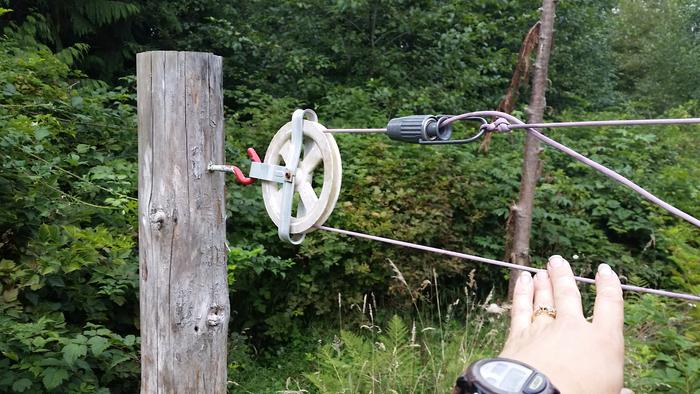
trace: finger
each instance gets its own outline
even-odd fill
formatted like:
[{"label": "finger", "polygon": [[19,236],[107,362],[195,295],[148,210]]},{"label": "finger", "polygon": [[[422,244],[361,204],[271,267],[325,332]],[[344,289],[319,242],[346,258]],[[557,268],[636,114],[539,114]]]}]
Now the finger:
[{"label": "finger", "polygon": [[581,299],[579,290],[575,282],[572,270],[568,262],[560,256],[556,255],[549,258],[548,271],[553,290],[554,302],[558,317],[564,317],[583,318]]},{"label": "finger", "polygon": [[596,296],[594,310],[593,323],[608,331],[622,331],[624,323],[624,310],[622,292],[620,281],[618,277],[607,264],[600,264],[598,268],[598,272],[596,276]]},{"label": "finger", "polygon": [[[546,270],[542,270],[535,275],[534,282],[534,309],[540,306],[554,309],[555,307],[551,282]],[[533,318],[533,324],[549,323],[553,319],[549,316],[544,314]]]},{"label": "finger", "polygon": [[621,388],[620,394],[636,394],[632,390],[627,388],[623,388],[622,390]]},{"label": "finger", "polygon": [[524,331],[529,328],[531,322],[533,297],[533,286],[531,274],[526,271],[522,271],[519,275],[518,279],[516,282],[513,293],[513,299],[511,313],[511,321],[510,336],[518,336]]}]

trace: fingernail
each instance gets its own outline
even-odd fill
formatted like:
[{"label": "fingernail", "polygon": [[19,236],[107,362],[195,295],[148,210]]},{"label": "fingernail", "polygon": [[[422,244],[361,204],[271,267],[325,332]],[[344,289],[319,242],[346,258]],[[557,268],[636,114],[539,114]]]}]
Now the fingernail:
[{"label": "fingernail", "polygon": [[548,274],[549,273],[545,270],[540,270],[536,275],[536,279],[540,281],[544,281],[549,279]]},{"label": "fingernail", "polygon": [[612,276],[613,274],[613,272],[611,268],[608,264],[603,263],[598,266],[598,273],[604,276]]},{"label": "fingernail", "polygon": [[522,271],[519,277],[519,281],[520,281],[524,284],[526,284],[530,282],[532,278],[530,273],[526,271]]},{"label": "fingernail", "polygon": [[549,258],[549,264],[553,267],[559,267],[563,265],[564,261],[562,257],[558,255],[554,255]]}]

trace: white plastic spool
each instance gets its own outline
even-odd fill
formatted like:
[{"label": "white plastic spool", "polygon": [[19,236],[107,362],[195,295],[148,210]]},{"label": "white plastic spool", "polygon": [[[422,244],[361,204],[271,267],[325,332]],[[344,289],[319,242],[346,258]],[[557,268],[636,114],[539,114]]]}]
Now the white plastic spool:
[{"label": "white plastic spool", "polygon": [[[288,221],[283,219],[280,213],[283,209],[285,196],[283,183],[262,181],[262,192],[267,213],[275,224],[279,227],[289,223],[289,241],[295,244],[302,242],[304,234],[316,230],[315,226],[323,224],[333,211],[339,195],[342,178],[341,156],[335,140],[331,134],[324,132],[326,128],[317,121],[316,114],[307,109],[304,113],[311,115],[311,120],[303,120],[302,154],[295,166],[295,153],[299,149],[293,145],[293,121],[286,124],[279,129],[270,142],[263,162],[267,165],[285,167],[293,173],[292,217]],[[323,176],[322,185],[318,185],[319,174]],[[317,185],[314,189],[315,178]],[[283,238],[282,232],[279,237]]]}]

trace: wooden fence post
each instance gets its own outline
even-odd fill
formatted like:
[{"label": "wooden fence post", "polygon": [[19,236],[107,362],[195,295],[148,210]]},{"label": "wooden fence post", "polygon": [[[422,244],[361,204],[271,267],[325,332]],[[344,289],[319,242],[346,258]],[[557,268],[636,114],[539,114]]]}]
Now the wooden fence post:
[{"label": "wooden fence post", "polygon": [[138,193],[139,209],[140,323],[141,339],[141,393],[225,393],[227,381],[227,331],[230,312],[227,281],[225,235],[224,174],[207,172],[208,163],[224,163],[222,71],[222,58],[208,53],[161,51],[137,54],[137,80],[139,175]]}]

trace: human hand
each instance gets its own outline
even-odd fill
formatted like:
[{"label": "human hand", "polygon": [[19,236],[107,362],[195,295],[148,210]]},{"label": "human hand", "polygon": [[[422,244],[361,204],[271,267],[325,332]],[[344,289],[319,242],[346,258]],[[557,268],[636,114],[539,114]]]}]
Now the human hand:
[{"label": "human hand", "polygon": [[[601,264],[596,275],[596,297],[592,323],[586,320],[583,313],[580,293],[576,285],[569,263],[560,256],[551,256],[546,270],[541,271],[533,278],[529,272],[522,272],[515,286],[511,314],[511,326],[508,338],[500,357],[518,360],[530,365],[546,375],[563,394],[589,393],[620,394],[623,385],[624,341],[623,333],[624,317],[622,292],[619,279],[607,264]],[[556,319],[545,314],[533,315],[538,306],[556,308]]]}]

